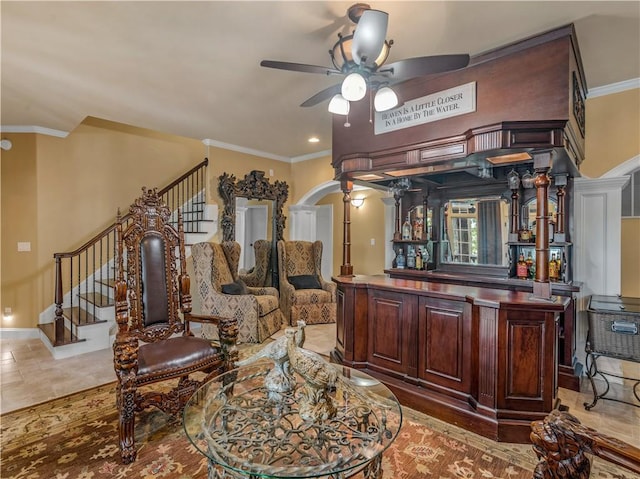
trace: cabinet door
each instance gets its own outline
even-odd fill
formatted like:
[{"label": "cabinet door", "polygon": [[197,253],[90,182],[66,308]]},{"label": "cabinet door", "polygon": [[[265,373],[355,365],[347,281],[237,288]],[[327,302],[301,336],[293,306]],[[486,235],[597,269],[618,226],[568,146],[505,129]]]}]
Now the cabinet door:
[{"label": "cabinet door", "polygon": [[372,290],[369,295],[368,316],[368,364],[387,371],[393,371],[404,374],[411,374],[411,362],[415,372],[415,342],[411,345],[411,338],[416,336],[411,333],[415,316],[416,297],[412,295],[406,295],[385,291]]},{"label": "cabinet door", "polygon": [[553,407],[556,390],[556,322],[557,314],[552,312],[503,309],[499,312],[498,337],[498,364],[497,405],[498,409],[545,412],[550,411]]},{"label": "cabinet door", "polygon": [[466,393],[470,392],[471,369],[472,365],[471,344],[471,305],[465,302],[422,297],[419,302],[418,347],[418,377],[435,385]]}]

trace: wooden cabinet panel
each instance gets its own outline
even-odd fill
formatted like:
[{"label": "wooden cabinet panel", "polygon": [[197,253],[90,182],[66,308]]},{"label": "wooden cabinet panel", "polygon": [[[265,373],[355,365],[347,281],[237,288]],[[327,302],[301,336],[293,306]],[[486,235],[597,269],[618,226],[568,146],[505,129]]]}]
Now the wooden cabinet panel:
[{"label": "wooden cabinet panel", "polygon": [[369,342],[368,360],[372,364],[401,373],[407,373],[407,362],[408,336],[412,315],[412,305],[415,301],[415,297],[377,291],[369,296],[368,338]]},{"label": "wooden cabinet panel", "polygon": [[540,399],[542,395],[542,383],[541,379],[543,371],[542,367],[543,363],[541,356],[544,330],[543,324],[524,324],[519,322],[509,321],[508,326],[509,339],[506,360],[509,365],[506,386],[506,398],[527,398]]},{"label": "wooden cabinet panel", "polygon": [[502,310],[500,314],[499,337],[500,348],[498,374],[498,384],[503,393],[498,395],[498,408],[515,409],[531,411],[549,411],[552,406],[551,402],[555,394],[556,383],[555,376],[555,359],[556,351],[555,314],[548,312]]},{"label": "wooden cabinet panel", "polygon": [[419,303],[418,348],[418,377],[435,384],[454,389],[461,392],[470,392],[471,346],[471,306],[464,302],[428,298],[422,297]]}]

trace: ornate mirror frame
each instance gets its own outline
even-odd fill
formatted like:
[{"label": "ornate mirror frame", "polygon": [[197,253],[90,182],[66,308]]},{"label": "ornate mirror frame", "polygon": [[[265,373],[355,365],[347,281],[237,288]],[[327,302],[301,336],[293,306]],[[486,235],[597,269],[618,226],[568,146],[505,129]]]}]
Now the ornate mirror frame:
[{"label": "ornate mirror frame", "polygon": [[277,264],[277,241],[282,239],[286,221],[286,217],[282,213],[283,207],[288,198],[288,183],[278,180],[271,184],[263,171],[253,170],[245,175],[243,180],[236,181],[235,175],[224,172],[219,178],[219,184],[218,191],[224,203],[224,208],[222,213],[221,226],[223,234],[223,241],[235,241],[236,197],[261,200],[273,200],[272,228],[272,250],[270,266],[273,286],[277,288],[279,284],[279,280]]}]

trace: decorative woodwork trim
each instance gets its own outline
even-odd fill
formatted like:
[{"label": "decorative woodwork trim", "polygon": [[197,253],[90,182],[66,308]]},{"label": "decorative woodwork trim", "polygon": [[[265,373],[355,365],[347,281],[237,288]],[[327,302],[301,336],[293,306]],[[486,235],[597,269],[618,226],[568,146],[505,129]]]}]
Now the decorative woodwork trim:
[{"label": "decorative woodwork trim", "polygon": [[285,226],[286,218],[282,213],[283,207],[288,197],[288,183],[277,180],[273,185],[264,177],[265,171],[253,170],[241,180],[237,181],[235,175],[224,172],[219,178],[219,186],[218,190],[224,204],[221,223],[224,241],[235,241],[235,197],[243,197],[248,199],[271,200],[275,201],[274,208],[275,226],[274,237],[275,241],[283,239],[283,233]]},{"label": "decorative woodwork trim", "polygon": [[221,226],[223,234],[223,241],[235,241],[236,197],[243,197],[248,199],[269,200],[273,201],[271,261],[269,268],[271,272],[271,280],[273,285],[279,285],[276,247],[277,241],[284,239],[283,235],[286,221],[286,217],[282,213],[284,205],[287,200],[289,187],[287,183],[278,180],[272,185],[265,176],[265,171],[253,170],[245,175],[243,180],[236,181],[235,175],[224,172],[219,178],[219,185],[218,190],[224,204],[221,221]]},{"label": "decorative woodwork trim", "polygon": [[[411,170],[426,164],[444,163],[450,160],[465,158],[472,154],[478,154],[478,156],[468,158],[470,164],[483,165],[486,157],[496,150],[511,149],[510,153],[527,152],[533,149],[565,148],[569,138],[575,137],[568,120],[547,120],[541,121],[503,122],[472,129],[463,134],[431,141],[386,149],[368,153],[357,153],[344,155],[335,159],[333,163],[337,177],[354,178],[363,173],[377,172],[381,173],[404,169],[403,174],[418,174],[419,170]],[[581,157],[571,149],[572,160]]]}]

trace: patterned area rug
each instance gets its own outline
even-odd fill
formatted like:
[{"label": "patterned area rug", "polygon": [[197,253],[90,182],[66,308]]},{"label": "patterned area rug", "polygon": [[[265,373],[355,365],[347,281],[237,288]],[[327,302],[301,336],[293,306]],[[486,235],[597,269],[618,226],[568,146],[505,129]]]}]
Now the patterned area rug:
[{"label": "patterned area rug", "polygon": [[[160,478],[191,479],[203,479],[207,477],[207,462],[186,438],[181,425],[169,422],[169,417],[157,410],[150,410],[136,419],[136,444],[138,448],[138,459],[131,465],[120,464],[117,437],[118,418],[115,406],[115,382],[0,416],[1,426],[1,448],[0,477],[6,479],[120,479],[129,478],[152,479]],[[537,460],[530,446],[494,442],[407,408],[403,408],[403,424],[399,436],[383,457],[384,479],[417,479],[426,477],[440,479],[526,479],[530,479]],[[603,461],[596,460],[592,474],[593,478],[632,479],[632,475]]]}]

